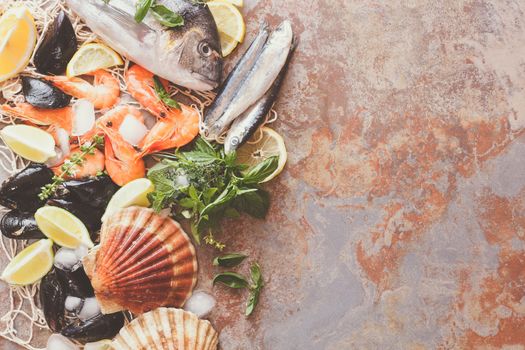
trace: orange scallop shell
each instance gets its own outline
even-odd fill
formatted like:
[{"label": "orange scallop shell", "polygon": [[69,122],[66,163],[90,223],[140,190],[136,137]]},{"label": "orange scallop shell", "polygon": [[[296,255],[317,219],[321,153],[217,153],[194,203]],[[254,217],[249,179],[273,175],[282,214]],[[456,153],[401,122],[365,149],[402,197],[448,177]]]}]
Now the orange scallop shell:
[{"label": "orange scallop shell", "polygon": [[216,350],[218,345],[218,334],[209,321],[201,320],[194,314],[179,309],[171,308],[159,308],[141,315],[122,328],[112,342],[112,348],[116,350]]},{"label": "orange scallop shell", "polygon": [[93,287],[103,313],[111,313],[123,310],[128,310],[134,313],[142,313],[163,306],[181,307],[190,296],[197,280],[197,261],[194,247],[189,238],[177,222],[150,209],[141,207],[131,207],[119,211],[105,221],[101,230],[101,244],[84,259],[84,265]]}]

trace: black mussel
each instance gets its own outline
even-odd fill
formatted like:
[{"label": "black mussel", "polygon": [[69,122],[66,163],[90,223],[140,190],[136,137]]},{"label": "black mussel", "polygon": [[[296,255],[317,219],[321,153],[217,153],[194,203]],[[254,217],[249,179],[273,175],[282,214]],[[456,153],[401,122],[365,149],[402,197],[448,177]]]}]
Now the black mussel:
[{"label": "black mussel", "polygon": [[53,23],[46,33],[44,38],[41,44],[38,48],[35,54],[34,61],[37,71],[43,74],[53,74],[58,75],[62,74],[65,70],[69,61],[77,50],[77,41],[74,29],[68,17],[64,11],[61,11],[55,19]]},{"label": "black mussel", "polygon": [[0,221],[0,230],[4,236],[13,239],[36,239],[45,238],[44,234],[40,231],[37,225],[33,214],[21,212],[17,210],[12,210],[5,214]]},{"label": "black mussel", "polygon": [[64,305],[67,296],[65,289],[57,275],[55,270],[51,270],[41,281],[40,288],[40,294],[39,294],[41,306],[48,326],[53,332],[59,332],[66,326],[65,309]]},{"label": "black mussel", "polygon": [[114,337],[124,325],[124,316],[122,312],[111,314],[100,314],[90,319],[76,323],[71,324],[61,330],[61,334],[66,337],[71,338],[83,343],[92,342],[104,339],[110,339]]},{"label": "black mussel", "polygon": [[69,270],[65,268],[57,266],[55,261],[55,268],[58,278],[64,286],[66,294],[70,296],[81,298],[85,298],[94,296],[94,291],[81,263],[79,263],[74,266]]},{"label": "black mussel", "polygon": [[22,89],[26,102],[38,108],[51,109],[56,109],[68,106],[72,97],[66,94],[45,80],[26,76],[22,76]]},{"label": "black mussel", "polygon": [[81,220],[91,232],[97,231],[101,225],[101,218],[109,201],[119,187],[106,175],[79,180],[73,180],[67,181],[60,185],[53,196],[48,202],[48,204],[60,207],[71,212]]},{"label": "black mussel", "polygon": [[34,212],[45,203],[38,198],[42,186],[52,182],[53,172],[45,166],[40,164],[31,163],[24,169],[6,180],[0,187],[0,204],[11,209],[17,209],[24,212]]},{"label": "black mussel", "polygon": [[57,197],[69,200],[74,202],[75,201],[81,202],[92,207],[106,207],[113,194],[120,188],[113,182],[109,176],[105,175],[97,176],[79,180],[72,180],[62,183],[57,190]]}]

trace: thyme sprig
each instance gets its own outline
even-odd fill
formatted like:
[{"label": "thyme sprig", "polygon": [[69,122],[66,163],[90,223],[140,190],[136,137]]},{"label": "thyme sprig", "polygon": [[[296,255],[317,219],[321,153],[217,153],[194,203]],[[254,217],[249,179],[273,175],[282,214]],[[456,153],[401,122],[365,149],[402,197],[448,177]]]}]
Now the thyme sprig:
[{"label": "thyme sprig", "polygon": [[52,183],[47,184],[41,188],[41,191],[38,196],[41,201],[45,200],[54,194],[58,186],[65,181],[64,177],[69,177],[74,176],[74,168],[83,164],[87,155],[94,155],[96,147],[103,145],[105,139],[101,136],[95,134],[91,141],[86,142],[79,147],[80,153],[73,153],[70,158],[63,163],[60,168],[61,174],[53,176]]}]

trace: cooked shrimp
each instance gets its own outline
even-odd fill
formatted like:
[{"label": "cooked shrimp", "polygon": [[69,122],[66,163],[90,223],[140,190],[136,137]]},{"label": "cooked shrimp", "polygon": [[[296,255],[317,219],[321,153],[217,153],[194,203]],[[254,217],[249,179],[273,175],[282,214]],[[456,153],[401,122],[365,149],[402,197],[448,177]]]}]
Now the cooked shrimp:
[{"label": "cooked shrimp", "polygon": [[143,122],[142,115],[138,109],[130,106],[120,106],[108,112],[97,121],[97,129],[102,131],[105,136],[105,162],[106,170],[113,181],[117,184],[121,186],[137,178],[145,177],[145,165],[138,150],[124,139],[119,131],[120,126],[126,117],[130,116],[137,119],[138,121]]},{"label": "cooked shrimp", "polygon": [[[94,154],[90,154],[86,155],[84,160],[81,165],[76,165],[72,167],[71,172],[74,176],[64,176],[64,178],[69,179],[78,179],[90,176],[95,176],[99,173],[103,171],[105,167],[105,158],[103,153],[97,149],[94,149]],[[61,166],[59,165],[52,168],[52,170],[57,176],[62,173]],[[64,162],[66,162],[75,154],[79,154],[82,152],[78,149],[72,151],[69,156],[64,159]]]},{"label": "cooked shrimp", "polygon": [[[125,78],[127,89],[131,96],[140,103],[142,107],[146,109],[158,118],[163,118],[168,114],[170,110],[158,97],[154,88],[153,74],[141,66],[137,65],[133,65],[126,73]],[[160,79],[165,89],[168,90],[168,83],[165,79]]]},{"label": "cooked shrimp", "polygon": [[71,107],[66,107],[58,109],[43,109],[37,108],[27,103],[17,103],[9,102],[0,106],[1,110],[17,118],[33,124],[40,125],[51,126],[49,125],[60,127],[66,130],[70,135],[72,128],[73,113]]},{"label": "cooked shrimp", "polygon": [[[113,142],[109,136],[105,136],[105,164],[106,170],[111,179],[118,185],[122,186],[135,179],[141,178],[145,177],[146,174],[144,161],[140,158],[136,158],[136,152],[133,147],[129,148],[119,145],[119,141]],[[120,152],[117,156],[117,149]]]},{"label": "cooked shrimp", "polygon": [[80,99],[81,98],[86,99],[92,102],[96,109],[105,109],[113,107],[119,100],[120,93],[120,89],[118,80],[105,70],[98,70],[92,73],[86,75],[94,76],[94,82],[91,84],[85,80],[77,77],[53,76],[47,76],[46,79],[52,82],[57,87],[66,93]]},{"label": "cooked shrimp", "polygon": [[[125,78],[129,93],[146,109],[156,116],[159,120],[146,136],[139,146],[142,150],[141,155],[144,155],[175,147],[180,147],[190,142],[198,135],[199,129],[199,116],[197,111],[190,107],[180,104],[181,110],[169,108],[159,99],[154,89],[153,74],[142,67],[138,65],[134,65],[128,70]],[[167,90],[168,85],[167,81],[161,79],[162,83]]]},{"label": "cooked shrimp", "polygon": [[165,118],[159,119],[139,145],[142,150],[141,154],[142,156],[171,148],[181,147],[192,141],[199,134],[199,116],[196,110],[190,107],[181,104],[182,110],[172,110]]}]

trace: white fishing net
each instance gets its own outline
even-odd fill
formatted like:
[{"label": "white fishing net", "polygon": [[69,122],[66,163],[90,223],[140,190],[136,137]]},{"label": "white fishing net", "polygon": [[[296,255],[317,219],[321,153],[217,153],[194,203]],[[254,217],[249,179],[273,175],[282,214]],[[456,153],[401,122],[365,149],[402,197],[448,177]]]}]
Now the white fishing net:
[{"label": "white fishing net", "polygon": [[[1,303],[8,304],[2,310],[8,310],[0,318],[0,336],[27,349],[34,350],[44,349],[35,345],[35,332],[48,329],[42,312],[38,305],[38,298],[39,284],[34,284],[29,286],[22,287],[8,286],[8,297],[3,295]],[[29,9],[34,18],[38,31],[37,48],[43,39],[44,35],[58,13],[63,10],[68,14],[73,24],[77,37],[79,45],[99,40],[79,18],[66,7],[63,0],[2,0],[0,4],[0,14],[12,7],[23,5]],[[169,92],[172,96],[189,104],[199,112],[201,125],[204,109],[212,103],[215,97],[214,92],[199,92],[171,85]],[[0,180],[21,170],[29,163],[16,155],[4,144],[0,143]],[[23,101],[21,80],[20,75],[0,84],[0,102],[11,101],[19,102]],[[21,250],[31,242],[26,241],[9,239],[1,235],[0,241],[1,253],[9,261]],[[130,64],[129,60],[124,58],[125,65],[110,69],[111,74],[119,79],[121,91],[127,91],[124,76]],[[0,112],[0,125],[14,124],[15,120],[11,117]],[[37,76],[41,75],[35,70],[32,57],[28,66],[22,73]],[[277,113],[272,109],[263,125],[277,120]],[[8,210],[0,207],[0,217]],[[224,134],[215,141],[223,142]],[[43,346],[41,342],[37,345]]]}]

